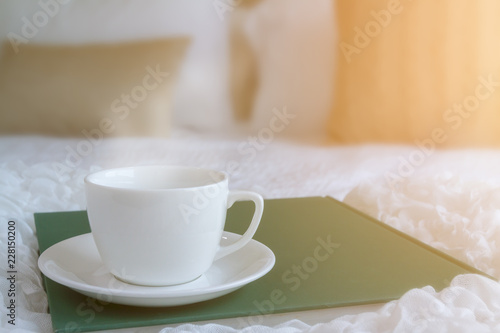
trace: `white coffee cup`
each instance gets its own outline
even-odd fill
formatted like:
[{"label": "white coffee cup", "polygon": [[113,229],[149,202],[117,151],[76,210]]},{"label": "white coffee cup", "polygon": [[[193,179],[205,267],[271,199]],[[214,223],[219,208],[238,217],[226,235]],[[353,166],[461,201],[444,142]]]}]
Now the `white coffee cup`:
[{"label": "white coffee cup", "polygon": [[[137,166],[100,171],[89,175],[85,179],[85,185],[88,215],[93,237],[104,264],[114,276],[123,281],[134,284],[150,286],[162,286],[180,284],[194,280],[207,271],[214,261],[238,250],[250,241],[256,231],[263,213],[263,198],[255,192],[228,190],[228,177],[225,173],[212,170],[186,167],[158,166]],[[255,211],[248,229],[238,241],[228,246],[219,246],[224,227],[227,209],[235,202],[241,200],[252,200],[255,204]]]}]

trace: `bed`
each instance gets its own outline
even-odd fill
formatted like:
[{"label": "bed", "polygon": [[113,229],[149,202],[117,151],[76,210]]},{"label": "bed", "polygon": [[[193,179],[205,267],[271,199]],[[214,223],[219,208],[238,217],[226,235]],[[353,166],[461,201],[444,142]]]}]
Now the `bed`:
[{"label": "bed", "polygon": [[[85,127],[74,114],[69,120],[79,122],[78,137],[35,133],[4,133],[0,138],[0,209],[2,250],[0,256],[2,301],[1,332],[52,332],[47,300],[37,262],[39,255],[33,213],[81,210],[86,208],[83,179],[89,172],[116,167],[138,165],[179,165],[209,168],[229,172],[231,189],[258,191],[265,199],[322,196],[330,196],[356,208],[397,229],[490,275],[493,279],[474,274],[457,276],[445,289],[437,291],[430,287],[410,290],[397,300],[372,306],[332,309],[266,316],[259,325],[243,325],[236,319],[132,329],[137,332],[359,332],[487,332],[500,330],[500,286],[494,279],[500,279],[500,249],[497,244],[500,234],[500,149],[463,147],[438,148],[422,135],[420,142],[356,142],[331,144],[324,128],[331,103],[326,97],[333,84],[329,70],[333,70],[333,33],[318,41],[294,34],[305,29],[312,35],[331,26],[331,1],[317,0],[314,7],[287,0],[287,14],[280,17],[269,15],[285,8],[283,0],[263,1],[255,7],[220,1],[204,2],[198,7],[166,1],[152,1],[147,9],[137,1],[88,1],[86,5],[61,1],[49,8],[55,13],[32,39],[36,42],[78,42],[123,40],[122,32],[135,38],[160,35],[154,23],[129,27],[118,19],[108,23],[106,14],[120,6],[123,17],[132,17],[138,13],[164,23],[158,29],[168,30],[168,36],[189,35],[195,42],[187,52],[184,66],[176,75],[179,81],[173,102],[169,101],[168,134],[152,137],[136,131],[132,135],[102,136],[95,131],[109,129],[109,123],[99,123],[102,127]],[[237,57],[237,65],[248,70],[234,73],[228,84],[227,52],[228,20],[234,33],[249,37],[241,48],[261,50],[256,59]],[[3,2],[13,16],[0,9],[1,33],[23,30],[16,18],[34,18],[44,7],[15,0]],[[6,267],[9,221],[15,221],[17,262],[15,328],[9,321],[10,284]],[[92,16],[99,4],[103,14],[91,27],[73,11]],[[231,99],[227,86],[231,86],[239,101],[249,99],[255,100],[252,107]],[[306,55],[319,65],[319,70],[303,65]],[[206,25],[188,25],[200,19],[198,11],[205,13]],[[74,23],[72,35],[65,29],[69,17]],[[311,82],[320,84],[306,93],[300,93]],[[294,21],[298,12],[305,18],[301,26]],[[291,66],[301,80],[283,71]],[[297,52],[302,42],[313,52]],[[0,76],[0,98],[6,84]],[[172,24],[166,23],[161,11],[168,14]],[[260,77],[260,85],[255,87],[255,72]],[[68,107],[64,104],[51,104],[54,109]],[[275,126],[277,117],[287,126]],[[119,97],[119,90],[108,93]],[[285,59],[275,56],[289,54]]]},{"label": "bed", "polygon": [[[33,136],[1,137],[1,204],[2,220],[16,220],[19,272],[17,276],[18,302],[16,328],[35,332],[50,331],[50,319],[47,310],[47,301],[37,263],[37,244],[33,213],[85,209],[83,177],[91,171],[118,166],[150,164],[167,164],[197,166],[225,170],[228,162],[237,161],[242,165],[231,174],[230,187],[258,191],[266,198],[279,198],[329,195],[345,202],[497,278],[500,253],[495,243],[498,236],[499,178],[496,166],[500,164],[500,154],[496,150],[439,151],[411,176],[401,182],[397,188],[391,188],[385,177],[386,170],[397,168],[400,157],[411,153],[414,148],[407,146],[373,145],[338,147],[299,144],[283,140],[273,141],[249,160],[248,156],[238,154],[237,147],[245,142],[245,138],[205,136],[179,129],[170,139],[110,139],[95,147],[94,153],[78,166],[61,175],[54,168],[55,163],[65,160],[68,146],[75,146],[79,139],[61,139]],[[496,282],[477,275],[464,275],[453,280],[448,288],[438,292],[430,288],[410,290],[400,299],[382,306],[376,311],[340,316],[334,313],[323,313],[318,317],[306,318],[310,322],[286,321],[281,330],[299,331],[308,330],[344,332],[361,330],[370,331],[493,331],[498,324],[500,288]],[[210,326],[202,327],[208,331],[232,331],[230,327]],[[3,330],[9,330],[4,306],[2,322]],[[178,329],[197,330],[201,328],[187,324]],[[1,261],[6,262],[6,254],[4,250]],[[2,292],[3,303],[9,298]],[[278,316],[271,323],[285,319]],[[226,324],[239,328],[236,322]]]}]

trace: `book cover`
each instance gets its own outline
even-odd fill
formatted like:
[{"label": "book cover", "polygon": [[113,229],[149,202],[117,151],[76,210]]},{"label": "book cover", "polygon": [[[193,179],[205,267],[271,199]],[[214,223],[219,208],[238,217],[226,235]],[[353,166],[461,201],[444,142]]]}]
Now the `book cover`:
[{"label": "book cover", "polygon": [[[439,290],[447,286],[456,275],[470,273],[483,273],[400,232],[340,202],[328,197],[280,199],[265,200],[264,217],[254,238],[269,247],[276,255],[276,266],[265,276],[234,292],[219,298],[194,304],[175,307],[136,307],[106,303],[80,294],[45,277],[45,283],[54,330],[58,332],[89,331],[168,324],[286,312],[387,302],[398,298],[411,289],[430,285]],[[35,219],[40,252],[60,241],[90,231],[86,211],[71,212],[35,213]],[[238,233],[244,232],[253,213],[253,204],[249,202],[237,202],[228,212],[225,230]]]}]

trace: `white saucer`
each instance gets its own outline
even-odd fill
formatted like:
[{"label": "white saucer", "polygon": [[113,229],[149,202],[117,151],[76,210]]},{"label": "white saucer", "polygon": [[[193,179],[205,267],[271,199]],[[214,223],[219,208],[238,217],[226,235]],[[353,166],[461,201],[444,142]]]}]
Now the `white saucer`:
[{"label": "white saucer", "polygon": [[[85,295],[107,302],[137,306],[174,306],[195,303],[215,298],[229,293],[263,276],[272,269],[275,263],[275,256],[269,248],[253,239],[243,248],[214,262],[209,271],[194,281],[184,284],[174,286],[158,287],[139,286],[125,283],[115,278],[103,265],[92,236],[88,233],[64,240],[52,246],[42,253],[38,261],[39,269],[50,279]],[[224,231],[221,244],[226,245],[235,241],[242,236]]]}]

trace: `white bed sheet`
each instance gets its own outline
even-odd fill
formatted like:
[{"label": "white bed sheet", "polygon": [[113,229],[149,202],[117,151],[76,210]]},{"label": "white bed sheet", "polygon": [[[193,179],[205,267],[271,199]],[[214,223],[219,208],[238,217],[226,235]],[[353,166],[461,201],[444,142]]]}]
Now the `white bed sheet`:
[{"label": "white bed sheet", "polygon": [[[50,318],[47,312],[47,302],[36,261],[38,257],[33,213],[84,209],[83,176],[94,170],[121,166],[151,164],[168,164],[207,167],[230,172],[230,187],[257,191],[267,198],[279,198],[329,195],[356,207],[395,227],[488,273],[498,279],[500,275],[500,249],[497,244],[500,237],[500,150],[470,150],[434,151],[428,156],[418,152],[418,148],[411,146],[371,145],[334,147],[274,140],[266,143],[243,137],[211,136],[177,130],[170,139],[108,139],[93,143],[75,139],[63,139],[32,136],[0,137],[0,211],[1,227],[0,276],[1,304],[0,331],[51,332]],[[246,331],[313,332],[341,332],[472,331],[476,332],[500,330],[500,284],[477,275],[458,276],[441,293],[427,288],[411,290],[399,300],[389,303],[377,310],[334,318],[325,313],[315,318],[316,322],[288,321],[276,327],[247,327]],[[18,258],[16,327],[7,323],[6,236],[8,218],[17,221],[17,254]],[[164,328],[163,332],[184,331],[232,332],[240,328],[210,324],[202,326],[187,324],[176,327]],[[387,181],[387,172],[401,177],[397,183]],[[410,160],[419,165],[408,169]]]}]

